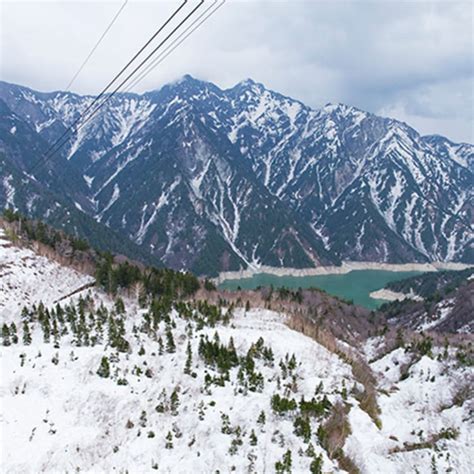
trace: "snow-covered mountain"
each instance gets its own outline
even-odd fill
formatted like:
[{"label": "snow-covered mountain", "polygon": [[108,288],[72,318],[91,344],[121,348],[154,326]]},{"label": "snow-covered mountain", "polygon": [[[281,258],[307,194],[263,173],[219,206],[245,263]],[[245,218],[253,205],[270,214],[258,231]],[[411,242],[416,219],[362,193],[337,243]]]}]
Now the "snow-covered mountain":
[{"label": "snow-covered mountain", "polygon": [[[316,110],[247,79],[227,91],[186,75],[182,80],[146,94],[117,94],[44,166],[37,166],[35,177],[57,193],[68,195],[71,205],[132,240],[173,268],[189,268],[201,274],[262,264],[274,266],[308,267],[348,260],[392,262],[431,261],[473,261],[473,145],[453,143],[440,136],[423,137],[404,123],[376,116],[339,103]],[[0,142],[8,166],[2,173],[3,183],[2,196],[10,196],[10,204],[44,217],[40,198],[25,199],[8,191],[19,186],[18,180],[25,179],[34,146],[44,151],[86,110],[94,98],[64,92],[42,93],[0,82],[1,107]]]},{"label": "snow-covered mountain", "polygon": [[[340,341],[325,345],[291,328],[291,313],[266,310],[254,301],[250,310],[236,305],[221,307],[202,300],[175,301],[166,311],[167,301],[156,299],[145,302],[129,291],[114,298],[98,288],[82,289],[92,278],[39,255],[31,247],[16,247],[0,232],[0,324],[2,328],[0,430],[2,450],[2,469],[6,472],[143,472],[190,473],[237,472],[318,473],[327,472],[396,473],[469,472],[472,455],[472,425],[469,394],[473,371],[462,362],[463,347],[433,347],[427,338],[412,346],[393,348],[388,335],[375,337],[352,348]],[[373,387],[372,398],[367,395],[368,386]]]}]

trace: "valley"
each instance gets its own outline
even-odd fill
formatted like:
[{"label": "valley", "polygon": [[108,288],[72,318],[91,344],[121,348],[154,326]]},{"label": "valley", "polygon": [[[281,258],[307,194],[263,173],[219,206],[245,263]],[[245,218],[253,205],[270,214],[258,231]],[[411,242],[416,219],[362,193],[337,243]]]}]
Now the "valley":
[{"label": "valley", "polygon": [[374,299],[369,295],[373,292],[381,289],[389,282],[399,280],[420,274],[419,272],[395,272],[371,270],[356,270],[348,273],[339,275],[335,274],[317,276],[295,277],[287,276],[280,277],[267,274],[257,274],[250,278],[226,280],[219,284],[219,288],[226,290],[235,290],[239,288],[246,290],[255,289],[259,287],[268,287],[272,286],[276,288],[284,287],[294,290],[300,288],[317,288],[325,291],[332,295],[354,303],[369,309],[375,309],[384,302],[382,299]]},{"label": "valley", "polygon": [[266,1],[262,0],[89,1],[6,1],[1,4],[0,151],[0,474],[474,474],[474,134],[474,9],[467,1]]}]

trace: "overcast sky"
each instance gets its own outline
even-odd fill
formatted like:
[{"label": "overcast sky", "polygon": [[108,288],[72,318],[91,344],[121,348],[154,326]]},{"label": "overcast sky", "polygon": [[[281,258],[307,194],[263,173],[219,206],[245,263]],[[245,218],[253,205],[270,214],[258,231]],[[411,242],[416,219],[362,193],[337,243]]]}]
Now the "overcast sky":
[{"label": "overcast sky", "polygon": [[[218,12],[139,85],[137,92],[154,89],[187,73],[211,81],[224,88],[249,77],[273,89],[317,107],[329,102],[342,102],[376,113],[404,120],[422,133],[440,133],[454,140],[474,143],[474,72],[473,1],[323,1],[315,0],[301,1],[229,0]],[[1,0],[1,79],[45,91],[64,89],[123,2],[117,1],[43,1]],[[117,21],[73,86],[73,90],[80,93],[98,93],[180,2],[129,0]]]}]

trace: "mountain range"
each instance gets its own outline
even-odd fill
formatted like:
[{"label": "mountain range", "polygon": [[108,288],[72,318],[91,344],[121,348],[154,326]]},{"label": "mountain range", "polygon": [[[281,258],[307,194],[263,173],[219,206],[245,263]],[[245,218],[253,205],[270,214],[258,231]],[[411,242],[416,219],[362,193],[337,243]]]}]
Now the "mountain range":
[{"label": "mountain range", "polygon": [[226,90],[189,76],[143,95],[128,93],[114,95],[93,119],[73,133],[64,146],[47,160],[42,158],[56,140],[75,122],[95,98],[62,91],[45,93],[0,81],[0,207],[13,207],[29,215],[46,220],[88,238],[94,245],[177,269],[189,269],[197,273],[211,275],[221,271],[264,265],[303,268],[354,260],[398,263],[437,261],[474,262],[473,199],[474,167],[474,146],[466,143],[457,144],[442,136],[423,136],[403,122],[377,116],[340,103],[314,109],[248,79]]}]

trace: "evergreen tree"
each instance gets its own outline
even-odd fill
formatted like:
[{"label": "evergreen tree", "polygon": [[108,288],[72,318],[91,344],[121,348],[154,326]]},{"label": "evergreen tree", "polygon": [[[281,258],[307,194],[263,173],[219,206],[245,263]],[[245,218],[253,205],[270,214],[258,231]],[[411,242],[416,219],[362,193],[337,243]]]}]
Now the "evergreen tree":
[{"label": "evergreen tree", "polygon": [[10,326],[10,331],[11,343],[13,344],[17,344],[18,342],[18,338],[17,329],[15,323],[12,322]]},{"label": "evergreen tree", "polygon": [[315,452],[313,444],[310,442],[305,452],[306,456],[310,457],[314,457],[315,456]]},{"label": "evergreen tree", "polygon": [[32,341],[32,338],[29,326],[27,321],[25,319],[23,322],[23,344],[26,345],[30,345]]},{"label": "evergreen tree", "polygon": [[288,363],[288,369],[291,371],[293,371],[296,367],[297,364],[295,355],[293,353]]},{"label": "evergreen tree", "polygon": [[221,413],[221,419],[222,423],[221,428],[221,432],[224,434],[231,434],[232,432],[231,426],[230,424],[230,420],[228,415],[224,413]]},{"label": "evergreen tree", "polygon": [[101,360],[101,363],[98,370],[97,371],[97,375],[104,378],[108,378],[110,375],[110,367],[108,358],[104,355]]},{"label": "evergreen tree", "polygon": [[10,336],[10,330],[7,324],[5,322],[2,327],[2,333],[3,345],[5,346],[9,346],[11,345]]},{"label": "evergreen tree", "polygon": [[342,381],[342,386],[341,395],[343,399],[343,400],[347,400],[347,389],[345,384],[345,380]]},{"label": "evergreen tree", "polygon": [[43,338],[45,343],[49,343],[50,342],[51,332],[51,327],[50,325],[49,314],[46,312],[42,314],[41,319],[39,315],[38,319],[40,320],[42,329],[43,331]]},{"label": "evergreen tree", "polygon": [[306,443],[310,441],[311,435],[311,426],[308,418],[299,416],[295,418],[294,425],[294,430],[295,434],[302,437]]},{"label": "evergreen tree", "polygon": [[59,332],[56,318],[53,319],[53,324],[52,331],[54,348],[59,348]]},{"label": "evergreen tree", "polygon": [[115,309],[117,313],[117,314],[121,314],[125,313],[125,307],[123,299],[120,297],[118,297],[115,302]]},{"label": "evergreen tree", "polygon": [[168,449],[172,449],[173,447],[173,435],[171,431],[169,431],[165,439],[166,439],[165,448]]},{"label": "evergreen tree", "polygon": [[176,349],[176,348],[171,327],[169,324],[166,329],[166,349],[168,353],[174,353]]},{"label": "evergreen tree", "polygon": [[293,399],[289,399],[282,397],[278,394],[274,394],[271,399],[271,406],[274,411],[279,414],[282,414],[288,411],[294,411],[297,407],[297,402]]},{"label": "evergreen tree", "polygon": [[172,392],[170,399],[170,406],[171,414],[175,416],[178,415],[179,401],[179,397],[177,392],[176,389]]},{"label": "evergreen tree", "polygon": [[203,421],[205,417],[205,405],[203,401],[201,401],[198,407],[198,416],[200,421]]},{"label": "evergreen tree", "polygon": [[313,474],[322,474],[322,470],[323,462],[321,454],[313,459],[310,465],[310,473]]},{"label": "evergreen tree", "polygon": [[241,430],[239,425],[234,431],[234,433],[235,437],[232,439],[230,449],[229,447],[229,452],[231,455],[235,455],[238,451],[238,447],[242,445],[243,443],[241,436]]},{"label": "evergreen tree", "polygon": [[278,474],[291,474],[292,460],[291,450],[288,449],[284,455],[282,461],[279,461],[275,463],[275,472]]},{"label": "evergreen tree", "polygon": [[30,315],[27,307],[25,305],[22,309],[21,314],[21,320],[23,321],[27,321],[27,323],[30,319]]},{"label": "evergreen tree", "polygon": [[187,358],[185,364],[184,373],[188,375],[192,374],[191,373],[192,363],[192,351],[191,344],[192,343],[188,342],[187,349]]},{"label": "evergreen tree", "polygon": [[250,445],[252,446],[256,446],[258,441],[257,437],[253,428],[250,434]]},{"label": "evergreen tree", "polygon": [[167,396],[166,391],[164,388],[160,394],[159,399],[160,403],[155,407],[155,410],[159,413],[164,413],[167,409]]},{"label": "evergreen tree", "polygon": [[144,428],[147,424],[147,415],[146,411],[143,410],[141,413],[139,420],[139,425]]},{"label": "evergreen tree", "polygon": [[320,443],[323,447],[325,444],[325,443],[327,435],[326,431],[323,426],[324,425],[319,425],[317,432],[317,436]]}]

